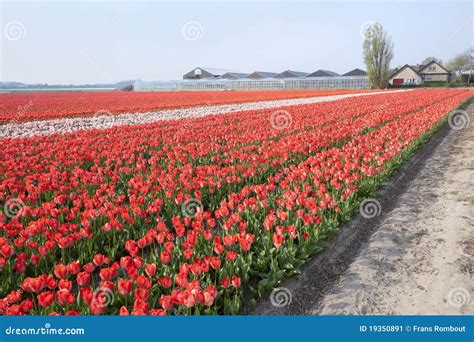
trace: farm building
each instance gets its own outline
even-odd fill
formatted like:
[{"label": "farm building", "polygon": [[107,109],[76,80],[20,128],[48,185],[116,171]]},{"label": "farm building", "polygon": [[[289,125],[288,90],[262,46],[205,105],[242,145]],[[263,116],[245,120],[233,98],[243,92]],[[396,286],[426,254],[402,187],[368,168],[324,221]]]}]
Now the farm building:
[{"label": "farm building", "polygon": [[356,68],[342,75],[343,76],[365,76],[367,75],[366,71]]},{"label": "farm building", "polygon": [[293,90],[338,89],[365,89],[369,88],[368,79],[365,71],[358,69],[352,70],[342,76],[335,72],[321,69],[309,74],[306,72],[286,70],[279,73],[264,71],[255,71],[249,74],[234,70],[230,70],[202,67],[197,67],[183,75],[183,80],[178,81],[174,80],[167,81],[135,82],[133,86],[133,91],[171,91],[194,90],[198,91],[207,90]]},{"label": "farm building", "polygon": [[[183,80],[210,79],[226,79],[230,80],[251,79],[257,80],[260,79],[267,79],[271,78],[280,79],[294,78],[311,77],[332,77],[341,76],[337,73],[329,70],[320,69],[312,73],[302,72],[300,71],[286,70],[279,73],[263,71],[255,71],[250,74],[232,70],[202,67],[197,67],[183,75]],[[348,72],[342,76],[365,76],[368,74],[364,71],[356,68]]]},{"label": "farm building", "polygon": [[228,70],[224,69],[196,67],[187,73],[183,75],[183,79],[209,79],[218,78],[222,77],[225,73],[233,72],[233,70]]},{"label": "farm building", "polygon": [[306,72],[302,72],[289,70],[285,70],[274,77],[275,78],[291,78],[304,77],[309,74]]},{"label": "farm building", "polygon": [[439,63],[435,61],[433,61],[425,65],[411,66],[407,64],[402,67],[390,76],[389,81],[390,85],[412,85],[410,84],[418,85],[423,83],[426,81],[444,81],[448,82],[450,79],[450,72],[446,69]]},{"label": "farm building", "polygon": [[229,79],[234,80],[247,78],[249,75],[248,73],[232,72],[228,72],[224,74],[223,73],[222,78],[227,79]]},{"label": "farm building", "polygon": [[256,71],[252,73],[246,78],[253,79],[260,79],[269,78],[273,78],[278,75],[278,74],[279,73],[271,72]]},{"label": "farm building", "polygon": [[306,77],[328,77],[341,76],[337,73],[332,71],[320,69],[312,73],[306,75]]}]

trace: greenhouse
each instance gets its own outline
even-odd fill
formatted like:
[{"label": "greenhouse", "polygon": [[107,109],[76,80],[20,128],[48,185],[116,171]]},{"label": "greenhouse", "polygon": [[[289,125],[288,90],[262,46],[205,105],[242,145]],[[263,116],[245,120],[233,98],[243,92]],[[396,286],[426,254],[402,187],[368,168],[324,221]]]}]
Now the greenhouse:
[{"label": "greenhouse", "polygon": [[133,91],[193,91],[216,90],[306,90],[329,89],[366,89],[370,88],[367,77],[365,76],[341,76],[339,77],[308,77],[300,78],[278,79],[269,78],[265,79],[240,79],[236,80],[222,79],[181,80],[173,81],[138,81],[133,84]]}]

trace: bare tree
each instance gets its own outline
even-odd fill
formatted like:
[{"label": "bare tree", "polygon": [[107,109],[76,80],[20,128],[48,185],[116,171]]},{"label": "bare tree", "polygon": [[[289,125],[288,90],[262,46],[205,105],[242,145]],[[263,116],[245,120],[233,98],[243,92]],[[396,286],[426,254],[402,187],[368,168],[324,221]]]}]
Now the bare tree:
[{"label": "bare tree", "polygon": [[422,65],[426,65],[431,62],[434,61],[435,61],[440,64],[444,64],[443,63],[442,59],[441,59],[434,57],[426,57],[420,64]]},{"label": "bare tree", "polygon": [[379,23],[375,23],[366,29],[363,45],[363,51],[364,61],[366,65],[369,82],[372,87],[381,88],[385,88],[388,83],[390,74],[390,63],[393,57],[393,46],[391,39],[383,29],[382,25]]},{"label": "bare tree", "polygon": [[474,48],[471,47],[459,54],[454,57],[449,61],[447,65],[447,69],[454,73],[457,80],[463,80],[463,75],[467,75],[467,82],[470,83],[472,75],[474,68]]}]

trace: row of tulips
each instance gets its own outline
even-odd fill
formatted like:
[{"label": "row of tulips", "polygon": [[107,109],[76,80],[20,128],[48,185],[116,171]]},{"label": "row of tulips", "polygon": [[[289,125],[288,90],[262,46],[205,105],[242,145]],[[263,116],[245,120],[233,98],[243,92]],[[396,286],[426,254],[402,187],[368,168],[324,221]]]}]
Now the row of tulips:
[{"label": "row of tulips", "polygon": [[0,123],[23,122],[35,120],[54,119],[73,117],[91,116],[95,114],[140,112],[205,105],[213,105],[287,99],[306,97],[328,96],[371,91],[374,90],[317,90],[313,91],[245,91],[225,92],[219,91],[187,92],[82,92],[78,93],[72,92],[54,92],[10,93],[0,94]]},{"label": "row of tulips", "polygon": [[[87,216],[83,214],[94,207],[83,203],[75,214],[69,216],[80,187],[71,188],[63,198],[58,192],[49,209],[31,216],[30,207],[18,217],[5,221],[2,226],[6,237],[0,241],[4,262],[2,279],[13,279],[22,286],[4,297],[2,311],[7,314],[37,313],[86,314],[163,314],[234,313],[239,310],[244,288],[253,290],[255,295],[261,295],[299,267],[313,252],[321,248],[321,243],[350,212],[351,206],[356,202],[361,189],[384,171],[384,166],[443,117],[451,109],[472,94],[465,91],[433,91],[412,93],[412,99],[401,94],[396,103],[406,111],[378,105],[363,113],[350,113],[327,125],[344,127],[347,123],[362,122],[351,126],[352,132],[308,152],[294,148],[300,156],[287,163],[277,163],[264,180],[249,177],[234,191],[220,192],[218,205],[209,206],[207,200],[190,218],[185,215],[163,216],[164,199],[157,208],[149,205],[159,199],[149,194],[165,195],[163,191],[154,189],[159,180],[150,181],[150,189],[136,188],[137,192],[109,193],[99,187],[93,197],[98,213],[120,212],[124,215],[117,222],[94,220],[90,227],[81,227]],[[277,140],[293,139],[293,145],[305,144],[299,134],[307,135],[312,130],[303,125],[276,136]],[[142,169],[134,158],[137,168],[131,170],[145,181],[156,164]],[[77,247],[91,258],[74,259],[73,249]],[[20,224],[28,228],[9,234],[8,226]],[[141,211],[132,209],[133,196],[145,195],[137,204]],[[62,238],[78,235],[69,246]],[[105,165],[94,170],[99,176],[104,174]],[[8,141],[27,145],[35,141]],[[196,196],[199,190],[192,189],[186,194]],[[178,180],[173,190],[186,185]],[[210,195],[208,186],[200,190]],[[54,215],[61,206],[67,209]],[[153,157],[149,148],[147,161]],[[132,150],[124,155],[137,155]],[[62,191],[59,179],[57,192]],[[172,160],[166,164],[176,167]],[[174,197],[175,206],[181,204]],[[100,156],[97,161],[106,164]],[[103,229],[108,223],[112,228]],[[148,201],[148,208],[142,206]]]},{"label": "row of tulips", "polygon": [[[355,105],[360,101],[341,101],[335,104],[322,106],[330,113],[324,116],[312,106],[295,107],[291,110],[302,123],[290,128],[283,133],[276,133],[265,127],[265,122],[272,113],[263,111],[248,119],[253,125],[234,128],[240,130],[257,127],[266,134],[255,132],[259,137],[260,148],[250,153],[242,141],[234,142],[230,138],[205,154],[185,164],[191,157],[191,153],[183,157],[177,157],[178,149],[186,150],[189,144],[200,144],[197,153],[211,144],[218,134],[211,132],[205,136],[198,132],[205,121],[201,120],[194,126],[188,125],[190,131],[197,132],[195,139],[181,143],[174,143],[158,124],[156,131],[150,130],[151,135],[139,136],[136,131],[147,127],[115,130],[114,135],[124,145],[117,145],[115,149],[102,149],[109,132],[101,132],[102,137],[97,137],[97,132],[92,133],[99,145],[84,145],[83,150],[74,149],[86,133],[78,134],[76,139],[60,136],[34,139],[34,147],[27,148],[21,142],[30,140],[10,140],[5,159],[6,178],[2,186],[7,195],[4,200],[16,197],[29,205],[21,209],[21,214],[8,221],[4,228],[8,235],[15,237],[14,243],[18,254],[25,252],[28,260],[18,268],[20,275],[29,267],[40,269],[49,269],[55,265],[57,249],[67,250],[66,259],[90,260],[98,248],[102,248],[113,257],[120,254],[125,238],[137,238],[150,223],[150,218],[157,215],[169,225],[173,225],[173,218],[181,215],[182,205],[191,195],[201,201],[208,210],[216,210],[226,194],[238,191],[245,185],[261,183],[287,165],[292,165],[318,152],[322,148],[349,138],[368,128],[410,112],[426,101],[424,92],[415,97],[393,100],[394,94],[387,95],[387,99],[374,98],[374,107],[366,110],[367,114],[361,114]],[[87,170],[79,169],[76,165],[84,163],[81,158],[86,153],[97,153],[100,159],[111,160],[120,158],[121,168],[111,166],[100,168],[96,167],[98,161]],[[122,156],[131,135],[140,137],[129,150],[134,152]],[[154,149],[157,143],[169,145],[167,156]],[[57,154],[63,147],[68,151],[68,160]],[[223,156],[208,165],[209,154]],[[14,286],[18,281],[10,276],[4,283]],[[222,125],[226,127],[226,121],[239,116],[222,116]],[[452,96],[456,93],[432,94],[434,98]],[[64,166],[69,161],[76,161],[75,170]],[[49,172],[39,160],[48,160]],[[30,174],[26,175],[21,165],[28,166]],[[237,153],[230,160],[224,157],[231,153]],[[314,114],[309,119],[299,113]],[[132,158],[137,152],[141,152],[141,158]],[[151,140],[158,135],[162,140]],[[178,158],[182,165],[173,163]],[[127,178],[122,174],[127,167]],[[52,258],[40,258],[49,254]],[[223,129],[225,136],[231,136]],[[259,160],[252,163],[251,158]]]}]

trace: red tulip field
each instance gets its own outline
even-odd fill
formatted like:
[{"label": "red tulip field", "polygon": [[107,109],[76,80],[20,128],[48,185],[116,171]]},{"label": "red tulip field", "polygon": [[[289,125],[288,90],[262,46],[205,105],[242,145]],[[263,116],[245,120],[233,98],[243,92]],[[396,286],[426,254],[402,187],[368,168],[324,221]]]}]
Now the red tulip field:
[{"label": "red tulip field", "polygon": [[[337,233],[341,223],[348,221],[358,209],[360,202],[375,192],[410,154],[459,105],[474,95],[473,90],[459,89],[419,90],[391,92],[276,108],[249,110],[147,123],[18,138],[1,138],[0,157],[0,313],[4,315],[208,315],[237,314],[268,294],[284,280],[292,276]],[[19,122],[92,116],[99,109],[114,113],[137,113],[160,109],[344,94],[356,91],[262,92],[156,93],[64,93],[0,94],[0,122],[7,123],[19,108],[32,100],[33,106],[20,118]]]},{"label": "red tulip field", "polygon": [[86,93],[62,92],[6,94],[1,94],[0,117],[0,124],[8,122],[14,117],[18,121],[26,121],[50,119],[83,116],[91,116],[99,112],[121,113],[132,112],[143,112],[161,109],[180,108],[201,105],[213,105],[259,101],[297,98],[306,97],[335,95],[351,93],[361,93],[368,92],[368,90],[331,90],[323,91],[316,91],[234,91],[230,92],[226,91],[214,92],[207,91],[201,92],[194,91],[184,92],[92,92]]}]

